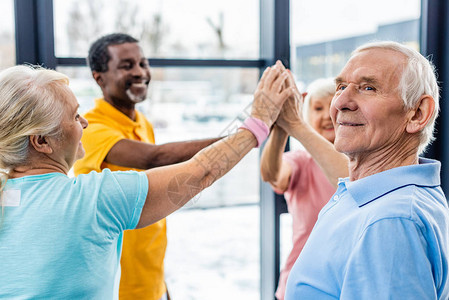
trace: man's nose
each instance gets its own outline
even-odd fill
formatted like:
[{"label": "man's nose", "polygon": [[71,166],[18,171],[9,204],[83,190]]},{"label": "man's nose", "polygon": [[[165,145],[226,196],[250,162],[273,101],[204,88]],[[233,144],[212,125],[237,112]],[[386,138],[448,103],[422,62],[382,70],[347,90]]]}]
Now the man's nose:
[{"label": "man's nose", "polygon": [[82,116],[80,116],[81,123],[83,128],[84,129],[88,127],[88,123],[87,119],[86,119]]},{"label": "man's nose", "polygon": [[136,65],[133,69],[132,71],[132,75],[136,77],[145,77],[145,76],[147,73],[148,69],[139,65]]},{"label": "man's nose", "polygon": [[346,88],[335,95],[332,105],[338,110],[340,111],[345,110],[350,110],[352,111],[357,109],[358,108],[357,101],[358,94],[357,90],[357,86],[354,84],[349,84]]}]

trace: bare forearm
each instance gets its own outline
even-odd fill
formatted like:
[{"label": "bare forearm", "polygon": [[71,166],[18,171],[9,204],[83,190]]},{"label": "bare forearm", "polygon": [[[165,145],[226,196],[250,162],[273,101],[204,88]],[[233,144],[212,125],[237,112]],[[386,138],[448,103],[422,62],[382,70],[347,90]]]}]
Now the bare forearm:
[{"label": "bare forearm", "polygon": [[338,183],[338,178],[348,177],[348,160],[347,156],[336,151],[333,144],[317,133],[307,124],[302,124],[292,128],[290,134],[297,139],[311,155],[323,171],[331,184],[337,187]]},{"label": "bare forearm", "polygon": [[149,188],[147,198],[139,223],[138,227],[146,226],[158,220],[163,218],[184,205],[197,194],[220,178],[231,169],[255,146],[257,142],[253,134],[246,130],[240,130],[235,134],[231,135],[209,146],[202,150],[189,160],[185,162],[160,168],[156,168],[146,171],[149,184]]},{"label": "bare forearm", "polygon": [[203,169],[205,172],[204,177],[200,179],[202,187],[206,188],[220,178],[235,166],[256,144],[254,136],[250,131],[241,129],[235,134],[231,135],[224,139],[202,150],[191,159],[195,162],[195,167]]},{"label": "bare forearm", "polygon": [[288,137],[287,133],[283,130],[278,127],[279,126],[274,126],[272,131],[263,151],[261,158],[261,176],[263,180],[272,184],[276,184],[279,178],[280,171],[282,164],[282,157],[284,150]]},{"label": "bare forearm", "polygon": [[210,138],[212,139],[207,139],[169,143],[160,145],[156,145],[127,139],[120,140],[110,150],[105,159],[107,163],[130,168],[135,168],[144,170],[186,161],[192,157],[199,151],[220,139],[221,138]]},{"label": "bare forearm", "polygon": [[154,153],[152,159],[149,159],[148,162],[147,169],[181,162],[189,160],[191,158],[201,150],[206,147],[221,139],[221,138],[216,138],[197,140],[188,141],[180,142],[175,142],[158,145],[157,149]]}]

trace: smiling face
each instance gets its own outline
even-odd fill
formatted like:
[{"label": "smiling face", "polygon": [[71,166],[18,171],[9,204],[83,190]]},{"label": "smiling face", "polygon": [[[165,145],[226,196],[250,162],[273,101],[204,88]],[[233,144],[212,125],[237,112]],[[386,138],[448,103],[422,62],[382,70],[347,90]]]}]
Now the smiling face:
[{"label": "smiling face", "polygon": [[368,49],[355,54],[346,65],[336,80],[337,90],[331,105],[331,117],[333,121],[336,135],[334,144],[337,151],[350,155],[371,154],[381,155],[403,146],[406,141],[407,112],[397,88],[406,62],[405,56],[399,52],[385,49]]},{"label": "smiling face", "polygon": [[148,87],[151,78],[149,65],[147,60],[144,56],[140,46],[136,43],[125,43],[121,44],[108,46],[108,50],[110,57],[108,64],[108,70],[105,72],[97,73],[97,78],[94,74],[94,76],[102,89],[105,100],[118,107],[130,108],[134,108],[135,104],[141,102],[146,99]]},{"label": "smiling face", "polygon": [[335,137],[334,127],[330,116],[330,106],[333,96],[334,95],[329,95],[322,97],[311,97],[310,102],[310,106],[308,112],[308,120],[311,126],[321,135],[333,144]]}]

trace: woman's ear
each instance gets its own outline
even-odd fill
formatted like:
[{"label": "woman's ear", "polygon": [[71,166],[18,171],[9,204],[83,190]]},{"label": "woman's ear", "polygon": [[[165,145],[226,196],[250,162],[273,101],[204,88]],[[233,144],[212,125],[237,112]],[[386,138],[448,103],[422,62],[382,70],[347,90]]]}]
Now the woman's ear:
[{"label": "woman's ear", "polygon": [[410,116],[406,129],[407,133],[416,133],[422,131],[425,126],[426,126],[433,115],[435,107],[435,102],[433,98],[429,95],[422,95],[415,108],[409,112]]},{"label": "woman's ear", "polygon": [[30,138],[30,143],[34,149],[38,152],[42,153],[49,154],[53,153],[53,149],[51,147],[48,143],[46,139],[46,137],[38,135],[31,135]]}]

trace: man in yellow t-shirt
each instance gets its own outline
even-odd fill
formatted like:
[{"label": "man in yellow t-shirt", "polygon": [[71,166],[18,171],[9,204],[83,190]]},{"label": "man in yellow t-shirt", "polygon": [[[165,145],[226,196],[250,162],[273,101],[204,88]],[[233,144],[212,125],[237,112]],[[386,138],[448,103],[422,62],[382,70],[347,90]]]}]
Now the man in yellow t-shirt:
[{"label": "man in yellow t-shirt", "polygon": [[[83,133],[82,142],[87,154],[84,158],[77,161],[74,167],[75,175],[108,168],[114,171],[122,170],[142,170],[177,163],[191,158],[195,153],[217,140],[218,138],[202,140],[170,143],[161,145],[155,145],[153,128],[150,122],[134,108],[136,104],[146,99],[148,85],[151,78],[149,65],[136,39],[128,35],[118,33],[104,36],[93,43],[89,50],[88,61],[93,76],[103,93],[103,98],[95,99],[95,107],[86,113],[85,117],[90,123]],[[120,299],[141,299],[156,300],[169,298],[164,278],[164,259],[167,242],[166,233],[166,220],[164,219],[145,228],[124,231],[121,258],[121,274],[119,292]]]}]

